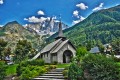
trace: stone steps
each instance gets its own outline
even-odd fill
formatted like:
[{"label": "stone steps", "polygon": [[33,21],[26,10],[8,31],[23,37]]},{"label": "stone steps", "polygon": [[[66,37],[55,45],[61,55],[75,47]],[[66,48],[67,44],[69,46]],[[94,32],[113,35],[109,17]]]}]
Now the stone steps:
[{"label": "stone steps", "polygon": [[43,74],[43,76],[63,76],[63,74],[53,74],[49,73],[51,74],[46,73],[48,74]]},{"label": "stone steps", "polygon": [[62,72],[47,72],[49,73],[45,73],[48,74],[62,74]]},{"label": "stone steps", "polygon": [[57,69],[52,69],[51,71],[47,73],[37,77],[32,80],[65,80],[65,79],[62,73],[64,69],[65,68],[55,68]]},{"label": "stone steps", "polygon": [[66,80],[64,79],[58,79],[46,78],[34,78],[34,80]]}]

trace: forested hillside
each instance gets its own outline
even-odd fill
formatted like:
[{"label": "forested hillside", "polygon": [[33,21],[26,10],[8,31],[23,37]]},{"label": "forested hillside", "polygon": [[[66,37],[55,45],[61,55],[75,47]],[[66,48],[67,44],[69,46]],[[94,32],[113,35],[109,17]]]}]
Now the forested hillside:
[{"label": "forested hillside", "polygon": [[[107,43],[111,43],[113,40],[117,40],[120,39],[120,5],[118,6],[107,9],[104,9],[93,13],[89,16],[83,21],[79,23],[68,29],[64,30],[64,32],[65,36],[73,42],[75,46],[85,45],[89,43],[93,45],[95,45],[102,42],[103,44]],[[56,35],[56,34],[52,36],[47,40],[49,41],[55,37]]]},{"label": "forested hillside", "polygon": [[7,48],[8,47],[9,47],[13,49],[15,48],[16,44],[19,40],[26,40],[32,43],[32,46],[36,49],[41,49],[41,45],[43,44],[43,41],[41,36],[31,32],[26,29],[21,25],[17,22],[15,21],[11,22],[8,23],[0,29],[0,38],[1,38],[8,42]]}]

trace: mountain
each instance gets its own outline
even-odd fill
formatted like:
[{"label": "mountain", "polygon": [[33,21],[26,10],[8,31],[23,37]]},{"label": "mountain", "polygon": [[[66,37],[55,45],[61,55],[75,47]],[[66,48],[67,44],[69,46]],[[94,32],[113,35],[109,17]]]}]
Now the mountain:
[{"label": "mountain", "polygon": [[[31,23],[33,24],[27,24],[29,25],[25,26],[25,28],[32,32],[34,32],[39,35],[51,35],[57,32],[58,30],[59,21],[52,18],[48,19],[47,18],[44,22],[40,23],[33,23],[35,24]],[[69,26],[63,23],[62,24],[63,29],[65,29],[69,27]]]},{"label": "mountain", "polygon": [[31,33],[31,32],[26,29],[16,21],[12,21],[14,22],[10,22],[8,23],[0,29],[0,38],[2,38],[7,41],[8,41],[8,47],[12,47],[10,48],[14,49],[16,44],[18,40],[22,40],[25,39],[32,42],[33,47],[37,49],[37,48],[41,48],[40,47],[43,43],[43,41],[41,37],[42,36],[40,36],[36,34]]},{"label": "mountain", "polygon": [[[80,46],[81,45],[85,45],[89,43],[94,44],[92,45],[96,45],[100,42],[104,44],[107,43],[109,43],[114,40],[119,39],[120,39],[120,5],[118,6],[116,6],[108,9],[104,9],[93,13],[89,16],[83,21],[65,30],[64,31],[65,36],[73,42],[76,47]],[[53,40],[53,38],[57,35],[55,34],[53,35],[48,39],[46,40],[49,41]]]}]

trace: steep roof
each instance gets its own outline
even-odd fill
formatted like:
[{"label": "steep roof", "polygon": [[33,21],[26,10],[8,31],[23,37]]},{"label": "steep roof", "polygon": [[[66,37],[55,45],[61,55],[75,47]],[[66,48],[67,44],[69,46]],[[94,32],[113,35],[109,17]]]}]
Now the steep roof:
[{"label": "steep roof", "polygon": [[92,49],[88,52],[93,53],[99,53],[100,52],[98,47],[97,46],[93,48],[90,48]]},{"label": "steep roof", "polygon": [[49,51],[56,45],[61,41],[61,38],[51,43],[44,47],[41,51],[41,53],[44,53]]},{"label": "steep roof", "polygon": [[59,51],[69,40],[64,40],[66,41],[63,41],[60,45],[55,47],[55,49],[51,51],[51,53],[55,53]]},{"label": "steep roof", "polygon": [[71,43],[68,39],[65,40],[61,38],[49,44],[41,50],[41,53],[50,52],[51,53],[55,53],[59,51],[64,45],[68,43],[69,44],[75,49],[76,49]]}]

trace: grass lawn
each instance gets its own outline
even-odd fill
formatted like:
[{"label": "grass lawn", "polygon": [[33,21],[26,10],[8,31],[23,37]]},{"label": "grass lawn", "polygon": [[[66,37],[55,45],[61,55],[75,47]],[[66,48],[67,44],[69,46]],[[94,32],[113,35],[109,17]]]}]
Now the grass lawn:
[{"label": "grass lawn", "polygon": [[57,68],[64,68],[71,65],[69,64],[71,63],[67,63],[65,64],[57,64]]},{"label": "grass lawn", "polygon": [[16,69],[18,65],[19,64],[15,64],[11,65],[8,65],[6,71],[7,76],[11,75],[15,75],[16,73]]}]

